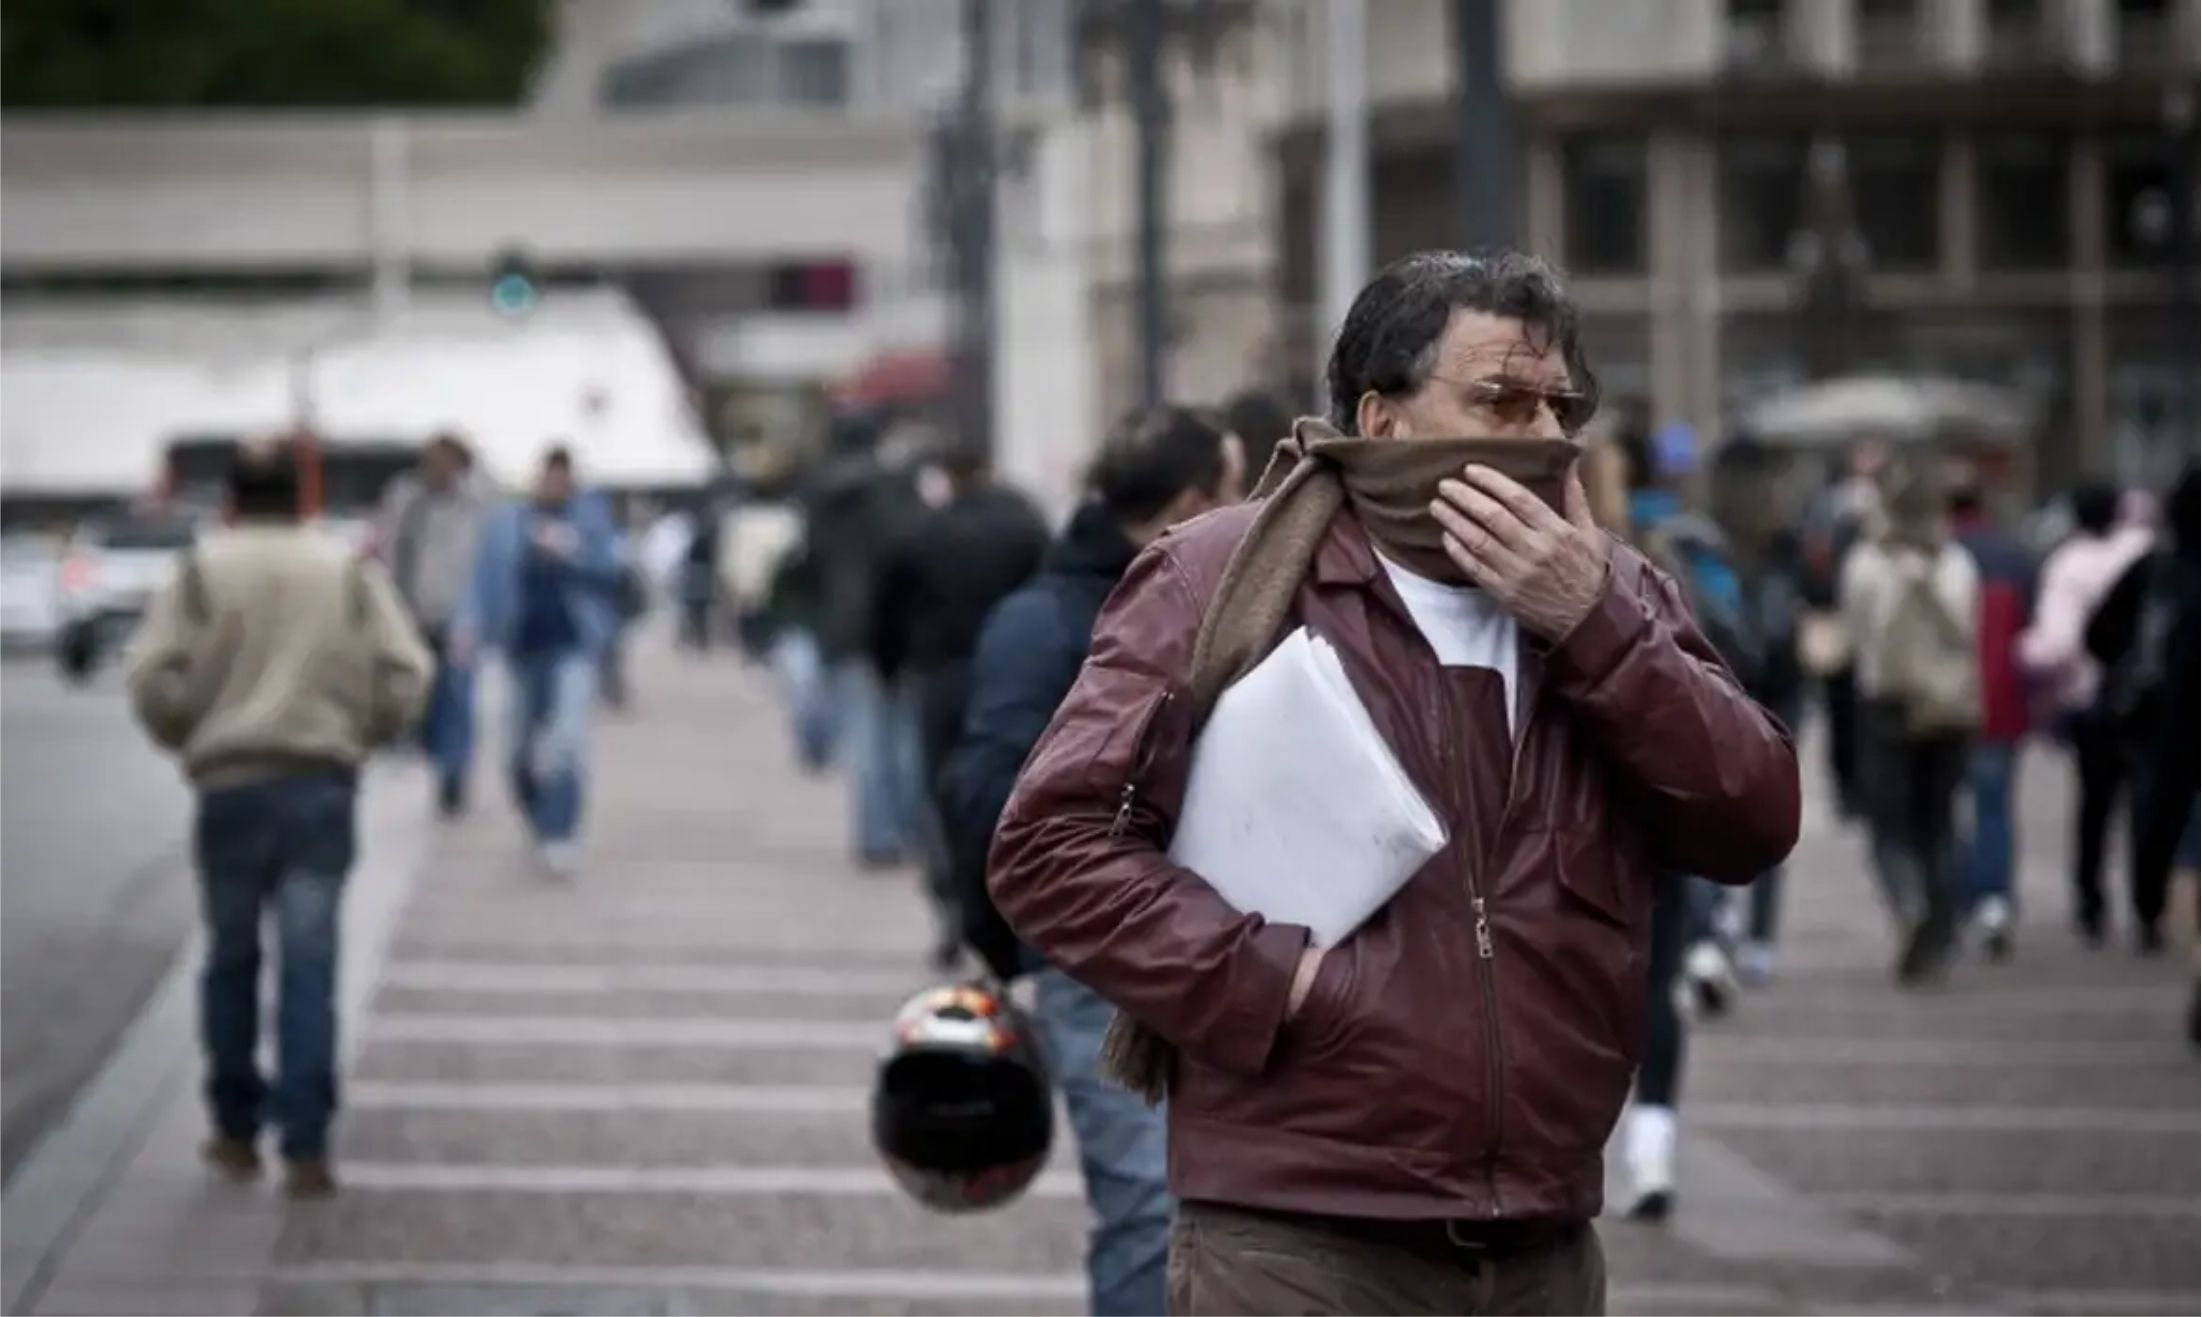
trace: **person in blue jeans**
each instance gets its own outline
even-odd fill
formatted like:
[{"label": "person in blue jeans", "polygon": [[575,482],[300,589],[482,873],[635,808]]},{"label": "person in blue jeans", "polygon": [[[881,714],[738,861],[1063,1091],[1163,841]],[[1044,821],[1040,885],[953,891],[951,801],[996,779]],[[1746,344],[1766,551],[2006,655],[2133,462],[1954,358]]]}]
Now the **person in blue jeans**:
[{"label": "person in blue jeans", "polygon": [[2014,802],[2019,755],[2031,721],[2026,680],[2018,658],[2018,641],[2029,624],[2035,572],[2030,556],[2012,535],[1997,528],[1988,517],[1979,484],[1963,478],[1954,485],[1949,504],[1955,540],[1972,556],[1980,580],[1977,627],[1982,716],[1968,756],[1967,777],[1973,812],[1970,851],[1961,865],[1970,924],[1991,959],[2004,960],[2014,948],[2017,912],[2012,878],[2016,852]]},{"label": "person in blue jeans", "polygon": [[616,525],[602,497],[578,489],[571,454],[561,446],[546,454],[531,499],[500,510],[485,528],[472,589],[457,624],[467,646],[501,651],[505,657],[510,699],[508,761],[514,795],[531,831],[540,864],[552,877],[571,878],[577,871],[589,728],[603,653],[619,627],[618,600],[623,581]]},{"label": "person in blue jeans", "polygon": [[1243,447],[1209,421],[1184,408],[1156,408],[1133,412],[1110,437],[1091,479],[1094,495],[1051,546],[1037,577],[996,604],[984,623],[974,658],[963,730],[942,766],[935,792],[965,939],[1000,980],[1031,976],[1036,990],[1036,1022],[1068,1108],[1094,1223],[1088,1254],[1091,1311],[1096,1314],[1159,1314],[1165,1310],[1168,1237],[1176,1207],[1165,1180],[1166,1129],[1163,1113],[1104,1076],[1099,1056],[1114,1009],[1100,996],[1019,944],[993,907],[985,886],[986,851],[1020,767],[1079,674],[1101,605],[1139,550],[1169,526],[1238,497],[1244,471]]},{"label": "person in blue jeans", "polygon": [[[208,938],[199,1005],[213,1130],[202,1154],[217,1171],[240,1180],[260,1173],[259,1134],[269,1122],[279,1128],[290,1194],[312,1198],[335,1190],[327,1146],[337,1095],[336,987],[341,896],[356,850],[354,813],[359,765],[373,748],[394,738],[420,714],[432,661],[380,565],[356,557],[341,541],[300,525],[295,454],[247,452],[231,474],[231,526],[187,551],[171,581],[153,598],[134,643],[129,680],[135,713],[157,743],[180,756],[198,794],[194,851]],[[276,1022],[278,1073],[271,1088],[259,1066],[263,921],[271,914],[280,954]]]}]

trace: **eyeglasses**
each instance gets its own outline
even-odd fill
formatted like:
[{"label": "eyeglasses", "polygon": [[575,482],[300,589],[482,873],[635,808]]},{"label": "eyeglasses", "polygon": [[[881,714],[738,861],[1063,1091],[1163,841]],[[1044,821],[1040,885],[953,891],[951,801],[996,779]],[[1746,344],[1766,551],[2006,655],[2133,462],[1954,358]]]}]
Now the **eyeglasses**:
[{"label": "eyeglasses", "polygon": [[1596,409],[1595,401],[1589,394],[1569,389],[1548,389],[1508,379],[1457,380],[1434,375],[1429,377],[1464,389],[1477,404],[1489,410],[1505,425],[1521,426],[1533,423],[1540,407],[1549,408],[1565,435],[1574,436],[1588,423]]}]

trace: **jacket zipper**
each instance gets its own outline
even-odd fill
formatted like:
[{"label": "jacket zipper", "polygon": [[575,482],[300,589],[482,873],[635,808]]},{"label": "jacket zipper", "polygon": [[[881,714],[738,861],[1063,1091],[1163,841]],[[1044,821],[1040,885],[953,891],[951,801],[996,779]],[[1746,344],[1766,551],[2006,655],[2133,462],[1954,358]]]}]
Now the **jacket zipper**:
[{"label": "jacket zipper", "polygon": [[1151,736],[1155,722],[1171,702],[1172,694],[1167,688],[1142,719],[1136,735],[1133,765],[1120,790],[1118,806],[1107,835],[1113,839],[1121,836],[1128,827],[1137,797],[1138,783],[1151,766],[1154,749]]},{"label": "jacket zipper", "polygon": [[[1519,793],[1523,754],[1533,728],[1538,701],[1532,692],[1523,713],[1520,734],[1513,739],[1505,801],[1490,844],[1494,855],[1513,813]],[[1499,1023],[1495,966],[1487,966],[1487,978],[1491,985],[1488,997],[1491,1049],[1490,1062],[1494,1085],[1502,1083],[1504,1057]],[[1502,1132],[1503,1105],[1494,1101],[1491,1117],[1491,1146],[1487,1168],[1493,1217],[1502,1215],[1495,1175]],[[1479,898],[1475,903],[1480,950],[1486,959],[1491,959],[1489,928],[1483,914],[1483,902]]]},{"label": "jacket zipper", "polygon": [[[1483,962],[1479,993],[1486,1031],[1487,1141],[1486,1175],[1489,1194],[1489,1215],[1495,1219],[1502,1215],[1495,1174],[1499,1146],[1503,1131],[1504,1080],[1501,1060],[1494,941],[1485,900],[1476,876],[1478,857],[1464,846],[1464,875],[1473,913],[1477,958]],[[1431,725],[1438,730],[1440,768],[1450,787],[1454,785],[1449,725],[1437,700],[1432,700]],[[1512,781],[1508,786],[1508,811],[1511,807]],[[1500,824],[1503,829],[1505,815],[1503,811]]]}]

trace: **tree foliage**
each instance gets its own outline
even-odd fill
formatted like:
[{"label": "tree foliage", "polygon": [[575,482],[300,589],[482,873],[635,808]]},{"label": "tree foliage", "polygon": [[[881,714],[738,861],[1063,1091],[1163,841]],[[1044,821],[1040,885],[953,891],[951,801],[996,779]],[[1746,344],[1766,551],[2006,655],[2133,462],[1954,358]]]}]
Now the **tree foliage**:
[{"label": "tree foliage", "polygon": [[7,0],[0,17],[0,104],[10,108],[209,108],[511,105],[522,96],[552,37],[551,0]]}]

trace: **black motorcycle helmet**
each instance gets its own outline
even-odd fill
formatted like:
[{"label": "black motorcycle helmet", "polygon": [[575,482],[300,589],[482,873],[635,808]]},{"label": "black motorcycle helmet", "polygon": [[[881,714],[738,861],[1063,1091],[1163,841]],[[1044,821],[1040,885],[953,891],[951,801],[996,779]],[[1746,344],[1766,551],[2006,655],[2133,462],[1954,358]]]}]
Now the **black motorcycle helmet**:
[{"label": "black motorcycle helmet", "polygon": [[980,1211],[1004,1205],[1025,1191],[1044,1165],[1052,1140],[1053,1108],[1049,1082],[1029,1020],[995,987],[973,984],[935,987],[913,996],[895,1016],[893,1047],[879,1064],[871,1106],[874,1144],[901,1188],[932,1210],[951,1213]]}]

